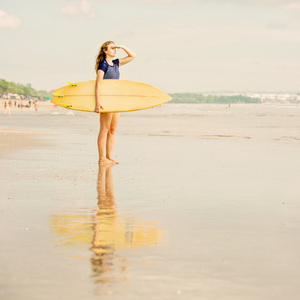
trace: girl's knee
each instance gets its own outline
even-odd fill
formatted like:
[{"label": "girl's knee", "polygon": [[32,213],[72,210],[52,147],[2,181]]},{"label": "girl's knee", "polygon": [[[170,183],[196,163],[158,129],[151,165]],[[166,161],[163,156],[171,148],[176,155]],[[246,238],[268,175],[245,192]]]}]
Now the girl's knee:
[{"label": "girl's knee", "polygon": [[109,127],[100,127],[100,135],[102,133],[106,133],[106,134],[110,131]]},{"label": "girl's knee", "polygon": [[109,131],[110,134],[115,134],[116,133],[116,129],[114,128],[110,128]]}]

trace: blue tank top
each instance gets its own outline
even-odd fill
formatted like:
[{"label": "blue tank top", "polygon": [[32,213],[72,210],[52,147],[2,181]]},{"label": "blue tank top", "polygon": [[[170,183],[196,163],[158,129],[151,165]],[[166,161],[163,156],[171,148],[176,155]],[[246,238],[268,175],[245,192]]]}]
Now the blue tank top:
[{"label": "blue tank top", "polygon": [[99,64],[98,69],[98,70],[102,70],[104,72],[104,76],[103,79],[119,79],[120,75],[119,68],[119,59],[116,59],[111,62],[113,62],[113,66],[109,65],[107,61],[105,59],[103,62]]}]

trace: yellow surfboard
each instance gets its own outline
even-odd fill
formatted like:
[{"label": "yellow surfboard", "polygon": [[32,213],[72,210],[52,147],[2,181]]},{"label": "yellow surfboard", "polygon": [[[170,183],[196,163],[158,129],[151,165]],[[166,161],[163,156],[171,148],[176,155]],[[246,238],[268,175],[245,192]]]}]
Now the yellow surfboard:
[{"label": "yellow surfboard", "polygon": [[[102,82],[100,90],[100,103],[104,109],[99,112],[122,112],[146,109],[160,105],[171,100],[171,97],[167,94],[159,89],[150,85],[143,83],[125,80],[104,79]],[[84,111],[94,112],[95,106],[95,80],[90,80],[76,83],[68,82],[70,84],[54,91],[51,102],[57,105],[70,109]]]}]

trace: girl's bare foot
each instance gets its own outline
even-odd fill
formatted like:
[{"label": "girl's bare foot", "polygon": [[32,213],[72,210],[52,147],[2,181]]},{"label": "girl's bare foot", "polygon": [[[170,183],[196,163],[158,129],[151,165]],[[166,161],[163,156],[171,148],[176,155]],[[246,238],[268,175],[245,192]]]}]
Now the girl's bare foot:
[{"label": "girl's bare foot", "polygon": [[120,163],[111,158],[109,158],[110,161],[116,164],[120,164]]},{"label": "girl's bare foot", "polygon": [[103,164],[108,164],[109,163],[110,164],[114,162],[106,158],[102,158],[98,160],[100,161],[98,163],[102,165]]}]

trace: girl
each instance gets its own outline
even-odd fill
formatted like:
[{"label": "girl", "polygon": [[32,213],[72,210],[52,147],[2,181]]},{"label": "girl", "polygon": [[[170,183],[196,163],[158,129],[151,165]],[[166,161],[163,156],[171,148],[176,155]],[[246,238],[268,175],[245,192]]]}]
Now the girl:
[{"label": "girl", "polygon": [[[112,157],[115,139],[115,133],[119,118],[119,113],[102,113],[100,109],[104,109],[99,100],[100,87],[103,79],[119,79],[120,74],[119,71],[119,67],[133,60],[136,56],[134,52],[124,46],[119,45],[115,45],[113,41],[106,41],[101,47],[97,57],[95,68],[97,75],[95,87],[95,112],[100,114],[100,131],[98,137],[99,164],[110,163],[119,164],[119,162],[115,161]],[[123,58],[117,59],[112,60],[116,55],[116,49],[122,49],[129,55]]]}]

